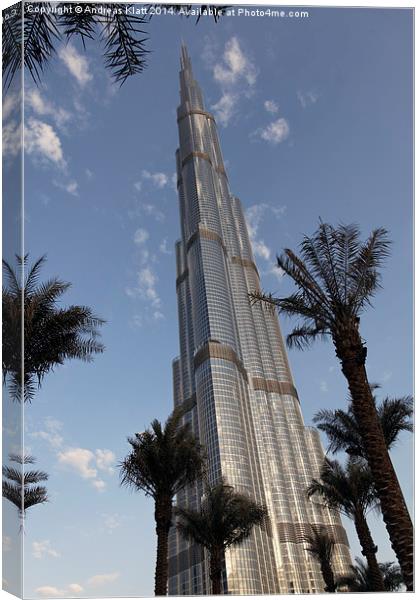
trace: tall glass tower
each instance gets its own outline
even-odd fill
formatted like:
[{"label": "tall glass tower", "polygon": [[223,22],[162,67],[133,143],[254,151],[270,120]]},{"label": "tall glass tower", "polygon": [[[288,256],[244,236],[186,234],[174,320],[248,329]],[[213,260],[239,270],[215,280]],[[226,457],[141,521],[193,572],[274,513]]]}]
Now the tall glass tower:
[{"label": "tall glass tower", "polygon": [[[178,110],[179,146],[176,156],[182,239],[176,245],[180,356],[173,361],[174,404],[187,403],[191,408],[186,416],[208,453],[208,475],[211,485],[223,478],[237,489],[267,506],[271,525],[265,529],[255,528],[250,538],[241,545],[225,552],[224,591],[230,594],[260,594],[325,591],[318,563],[307,553],[305,538],[311,531],[311,525],[326,527],[336,540],[334,568],[337,573],[346,573],[351,562],[346,534],[338,515],[307,499],[305,491],[312,478],[318,476],[324,454],[317,431],[304,425],[297,392],[294,385],[277,316],[259,305],[250,305],[249,293],[260,288],[259,277],[240,201],[231,194],[222,156],[214,117],[205,109],[201,89],[195,80],[186,47],[181,46],[180,101]],[[208,558],[201,547],[185,542],[173,528],[170,535],[169,566],[169,594],[210,594]],[[203,493],[203,486],[199,483],[177,497],[177,504],[198,507]]]}]

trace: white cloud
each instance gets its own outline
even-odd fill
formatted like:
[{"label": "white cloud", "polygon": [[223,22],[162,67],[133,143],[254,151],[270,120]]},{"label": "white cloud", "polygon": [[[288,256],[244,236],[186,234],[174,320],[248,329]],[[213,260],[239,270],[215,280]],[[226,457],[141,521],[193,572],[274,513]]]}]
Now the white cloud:
[{"label": "white cloud", "polygon": [[70,584],[68,587],[69,592],[73,594],[79,594],[83,592],[84,590],[84,588],[80,585],[77,583],[72,583],[74,584]]},{"label": "white cloud", "polygon": [[80,86],[84,87],[93,77],[89,70],[89,64],[85,56],[81,55],[72,44],[68,44],[60,49],[58,53],[59,57],[64,63],[70,72],[76,79]]},{"label": "white cloud", "polygon": [[157,172],[153,173],[143,169],[142,174],[143,179],[151,181],[153,185],[159,189],[164,188],[168,183],[168,177],[165,173],[161,172]]},{"label": "white cloud", "polygon": [[257,78],[258,71],[253,63],[245,54],[241,48],[238,38],[234,36],[225,45],[223,55],[220,61],[216,63],[213,67],[213,75],[214,79],[221,87],[222,94],[219,100],[211,107],[222,126],[227,126],[236,112],[236,107],[239,101],[242,96],[248,97],[252,94]]},{"label": "white cloud", "polygon": [[51,542],[48,540],[38,541],[40,542],[34,541],[32,544],[32,553],[35,559],[41,559],[47,556],[50,556],[56,558],[60,557],[60,554],[56,550],[51,547]]},{"label": "white cloud", "polygon": [[106,488],[106,484],[103,480],[99,479],[96,479],[92,481],[92,484],[98,492],[102,492]]},{"label": "white cloud", "polygon": [[140,192],[142,188],[142,182],[140,181],[138,181],[133,184],[136,191]]},{"label": "white cloud", "polygon": [[265,261],[267,269],[263,271],[264,274],[273,276],[279,279],[283,272],[273,264],[272,253],[270,249],[265,242],[259,235],[259,229],[267,213],[273,215],[277,219],[284,215],[286,210],[286,206],[273,206],[266,203],[262,203],[249,206],[245,212],[245,215],[248,231],[254,254]]},{"label": "white cloud", "polygon": [[115,455],[112,451],[104,449],[97,449],[95,453],[88,449],[82,448],[70,448],[57,454],[59,464],[72,470],[84,479],[90,480],[93,487],[98,491],[103,491],[107,483],[98,477],[98,470],[109,474],[113,474],[113,470],[112,465],[115,464],[116,459]]},{"label": "white cloud", "polygon": [[108,533],[111,533],[121,525],[121,519],[119,515],[117,514],[103,514],[102,516],[104,520],[104,526]]},{"label": "white cloud", "polygon": [[316,103],[319,98],[319,96],[316,92],[312,91],[305,91],[307,92],[298,91],[297,93],[297,97],[302,107],[302,108],[306,108],[308,106]]},{"label": "white cloud", "polygon": [[271,123],[266,127],[258,131],[259,134],[262,139],[272,144],[276,145],[284,141],[288,137],[290,129],[287,121],[283,118],[279,118]]},{"label": "white cloud", "polygon": [[88,580],[88,585],[92,586],[93,587],[99,587],[109,583],[111,583],[115,581],[119,578],[120,574],[119,572],[112,572],[114,573],[96,575],[92,577]]},{"label": "white cloud", "polygon": [[3,94],[2,111],[2,117],[3,123],[8,120],[11,115],[20,111],[21,107],[21,93],[14,94],[16,93],[9,93]]},{"label": "white cloud", "polygon": [[92,179],[94,176],[94,174],[90,169],[86,168],[85,171],[86,176],[88,179]]},{"label": "white cloud", "polygon": [[22,131],[21,124],[13,120],[10,121],[10,122],[3,126],[2,137],[3,156],[13,157],[17,156],[21,150],[22,146]]},{"label": "white cloud", "polygon": [[165,214],[159,209],[154,205],[149,203],[140,203],[140,208],[146,215],[151,216],[158,222],[163,222],[165,219]]},{"label": "white cloud", "polygon": [[110,450],[106,450],[97,449],[95,453],[96,455],[96,464],[98,469],[106,472],[112,475],[114,472],[113,466],[115,465],[116,461],[116,457],[114,453]]},{"label": "white cloud", "polygon": [[134,235],[134,243],[137,245],[144,245],[149,238],[149,235],[148,231],[142,228],[138,228],[140,229],[137,229]]},{"label": "white cloud", "polygon": [[51,162],[60,167],[64,168],[66,164],[64,159],[61,141],[59,137],[51,125],[34,118],[30,118],[25,129],[25,151],[29,154]]},{"label": "white cloud", "polygon": [[78,183],[74,180],[70,181],[66,183],[60,182],[62,181],[53,180],[53,184],[58,188],[70,194],[77,197],[78,195]]},{"label": "white cloud", "polygon": [[257,71],[252,62],[246,57],[241,48],[237,37],[233,37],[226,43],[222,62],[215,65],[213,71],[213,75],[215,80],[223,85],[235,85],[239,80],[244,79],[251,87],[256,83]]},{"label": "white cloud", "polygon": [[279,108],[277,103],[273,100],[266,100],[264,103],[264,107],[266,111],[272,114],[274,114],[278,112]]},{"label": "white cloud", "polygon": [[48,416],[45,420],[45,426],[44,430],[33,432],[29,435],[34,438],[44,440],[50,445],[52,449],[57,450],[61,448],[63,444],[63,437],[60,433],[62,429],[62,423],[59,421]]},{"label": "white cloud", "polygon": [[41,586],[36,589],[35,592],[36,593],[43,598],[57,598],[62,597],[65,595],[65,591],[53,586]]},{"label": "white cloud", "polygon": [[235,108],[239,97],[235,94],[230,92],[225,92],[216,104],[212,105],[212,109],[218,122],[223,126],[227,126],[235,113]]},{"label": "white cloud", "polygon": [[97,475],[97,471],[91,464],[95,457],[92,451],[81,448],[71,448],[58,454],[59,463],[70,468],[82,477],[86,479],[95,478]]},{"label": "white cloud", "polygon": [[320,383],[320,391],[324,393],[328,392],[328,386],[326,381],[324,380],[323,379]]},{"label": "white cloud", "polygon": [[171,255],[172,255],[172,251],[168,248],[168,243],[167,238],[164,238],[160,244],[159,246],[159,250],[162,254]]},{"label": "white cloud", "polygon": [[71,120],[71,114],[61,107],[56,106],[43,97],[38,89],[30,89],[26,94],[27,105],[37,114],[43,116],[50,116],[54,120],[58,127],[63,127]]},{"label": "white cloud", "polygon": [[159,307],[161,303],[159,296],[156,289],[157,277],[156,275],[150,266],[148,266],[140,270],[138,274],[138,289],[141,295],[151,302],[152,306]]}]

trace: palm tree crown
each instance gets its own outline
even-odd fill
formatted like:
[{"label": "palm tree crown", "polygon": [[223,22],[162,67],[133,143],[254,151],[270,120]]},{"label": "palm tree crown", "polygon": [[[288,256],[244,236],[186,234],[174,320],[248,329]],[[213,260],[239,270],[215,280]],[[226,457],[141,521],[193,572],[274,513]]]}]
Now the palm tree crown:
[{"label": "palm tree crown", "polygon": [[306,540],[308,544],[306,550],[316,558],[320,565],[325,584],[326,584],[325,591],[331,593],[335,592],[336,586],[334,578],[334,575],[331,564],[335,546],[335,542],[333,537],[329,535],[325,527],[321,527],[319,528],[312,526],[312,532],[307,536]]},{"label": "palm tree crown", "polygon": [[[356,556],[356,565],[351,566],[352,575],[338,578],[337,585],[341,587],[347,587],[348,591],[353,592],[367,592],[376,591],[372,580],[372,576],[367,563]],[[391,592],[400,590],[403,583],[403,578],[400,569],[392,562],[378,563],[384,582],[385,591]]]},{"label": "palm tree crown", "polygon": [[204,451],[198,440],[191,432],[189,423],[182,424],[182,419],[188,407],[180,406],[174,410],[163,427],[157,419],[152,422],[151,428],[128,439],[132,449],[120,465],[121,484],[137,491],[142,491],[147,495],[153,497],[155,504],[155,515],[157,539],[157,552],[155,576],[155,595],[166,595],[168,575],[168,537],[172,519],[172,504],[174,496],[184,488],[203,476],[204,468]]},{"label": "palm tree crown", "polygon": [[48,479],[48,474],[42,471],[35,470],[25,471],[23,465],[32,464],[36,462],[35,458],[29,455],[22,456],[10,454],[9,460],[20,465],[20,468],[8,466],[3,466],[3,496],[17,507],[20,516],[23,518],[27,509],[38,504],[42,504],[48,501],[47,487],[37,484]]},{"label": "palm tree crown", "polygon": [[221,594],[221,580],[224,551],[231,546],[235,546],[240,544],[249,537],[255,525],[262,525],[266,523],[268,518],[267,508],[258,504],[246,495],[236,492],[232,486],[228,485],[222,482],[212,487],[208,486],[198,511],[187,508],[176,508],[178,519],[177,527],[185,538],[192,540],[206,548],[210,554],[210,575],[213,586],[213,594]]},{"label": "palm tree crown", "polygon": [[[41,283],[39,279],[41,270],[47,259],[44,255],[33,264],[25,278],[24,273],[27,260],[17,257],[18,273],[5,261],[3,262],[6,284],[3,290],[3,381],[8,380],[11,397],[20,402],[23,394],[24,401],[31,401],[36,389],[36,381],[39,387],[45,375],[68,359],[78,359],[90,362],[94,354],[103,352],[104,346],[99,340],[98,328],[105,322],[94,315],[88,306],[72,306],[62,309],[58,304],[62,295],[69,289],[70,285],[56,278]],[[24,373],[22,382],[22,323],[24,327]]]},{"label": "palm tree crown", "polygon": [[[351,403],[348,410],[321,410],[316,413],[313,420],[319,429],[325,433],[329,439],[328,451],[334,453],[343,450],[351,456],[366,458],[363,442]],[[387,447],[390,449],[394,446],[401,431],[413,431],[412,417],[413,413],[413,398],[409,396],[398,398],[386,398],[376,407]]]}]

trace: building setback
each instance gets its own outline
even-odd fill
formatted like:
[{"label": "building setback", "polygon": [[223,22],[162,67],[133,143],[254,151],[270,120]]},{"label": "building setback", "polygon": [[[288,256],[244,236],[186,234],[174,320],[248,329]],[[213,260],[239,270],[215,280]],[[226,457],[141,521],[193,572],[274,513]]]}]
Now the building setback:
[{"label": "building setback", "polygon": [[[256,527],[249,539],[239,546],[228,550],[225,555],[224,592],[231,594],[270,594],[324,591],[324,584],[318,564],[305,549],[305,538],[311,531],[311,525],[325,526],[337,542],[333,566],[336,573],[346,573],[351,562],[346,534],[338,514],[323,508],[315,499],[307,500],[305,491],[311,479],[318,476],[324,455],[317,430],[304,426],[297,392],[294,385],[277,316],[260,305],[251,305],[248,294],[261,286],[240,201],[231,194],[221,152],[215,119],[205,108],[201,90],[194,78],[186,47],[182,46],[181,55],[180,90],[181,102],[178,109],[179,147],[176,156],[182,239],[176,245],[177,275],[176,281],[181,355],[173,362],[174,404],[189,402],[191,407],[186,417],[207,451],[209,480],[212,485],[222,479],[268,507],[271,525],[264,529]],[[207,558],[202,548],[183,540],[173,527],[170,536],[169,563],[169,594],[211,594]],[[199,483],[177,496],[177,504],[198,508],[204,487]]]}]

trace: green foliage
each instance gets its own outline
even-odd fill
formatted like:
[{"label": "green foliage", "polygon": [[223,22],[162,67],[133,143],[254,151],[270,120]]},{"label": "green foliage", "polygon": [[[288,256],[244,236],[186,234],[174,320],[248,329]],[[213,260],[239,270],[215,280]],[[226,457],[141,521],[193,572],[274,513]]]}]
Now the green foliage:
[{"label": "green foliage", "polygon": [[211,551],[215,548],[226,548],[241,544],[250,534],[255,525],[266,525],[268,521],[267,509],[263,506],[256,503],[250,498],[243,494],[236,492],[233,487],[222,482],[212,487],[208,486],[199,511],[185,508],[177,508],[176,513],[178,517],[177,527],[184,537],[194,541]]},{"label": "green foliage", "polygon": [[61,308],[58,304],[62,296],[71,285],[55,278],[40,283],[40,272],[46,260],[45,256],[37,260],[25,276],[27,257],[17,257],[18,271],[16,272],[7,262],[3,261],[5,284],[3,288],[3,380],[7,383],[12,400],[30,402],[46,374],[69,359],[76,359],[91,362],[94,354],[103,352],[104,346],[99,340],[98,328],[105,322],[94,315],[89,307],[73,305],[67,308]]},{"label": "green foliage", "polygon": [[[341,410],[321,410],[316,413],[313,420],[319,429],[325,433],[329,439],[328,451],[334,453],[343,450],[352,456],[366,459],[363,442],[351,403],[347,411]],[[413,399],[410,395],[400,398],[386,398],[376,407],[387,447],[391,449],[395,444],[401,431],[413,431],[412,417],[413,413]]]},{"label": "green foliage", "polygon": [[137,491],[141,490],[156,500],[163,496],[171,499],[182,489],[202,476],[204,471],[204,451],[198,440],[191,432],[189,423],[181,423],[185,413],[185,407],[178,407],[172,413],[163,428],[158,420],[152,421],[151,428],[142,433],[136,433],[134,437],[127,438],[132,450],[120,465],[121,484]]},{"label": "green foliage", "polygon": [[[352,571],[351,575],[338,578],[337,583],[338,587],[346,588],[351,592],[365,592],[376,591],[369,568],[366,562],[357,557],[355,566],[351,566]],[[385,589],[387,592],[400,591],[403,583],[403,578],[399,567],[392,562],[386,562],[384,563],[379,563],[379,568],[383,576]]]},{"label": "green foliage", "polygon": [[288,346],[303,349],[317,339],[339,332],[343,323],[357,319],[364,308],[371,303],[372,298],[380,286],[381,277],[379,270],[388,256],[390,244],[386,230],[382,228],[375,229],[364,244],[360,239],[360,228],[355,225],[340,225],[336,227],[321,222],[316,232],[311,236],[304,236],[300,247],[301,253],[300,257],[289,249],[285,249],[283,255],[277,258],[278,266],[285,273],[291,277],[298,290],[285,298],[276,298],[269,294],[255,292],[250,296],[253,303],[260,302],[272,307],[289,316],[300,317],[302,321],[292,330],[287,339]]},{"label": "green foliage", "polygon": [[21,517],[23,517],[27,509],[38,504],[42,504],[48,501],[47,488],[37,484],[48,479],[48,474],[42,471],[34,470],[25,471],[24,465],[35,463],[35,458],[28,455],[22,456],[11,454],[9,456],[10,462],[19,464],[19,468],[8,466],[3,466],[3,497],[8,500],[16,506]]}]

